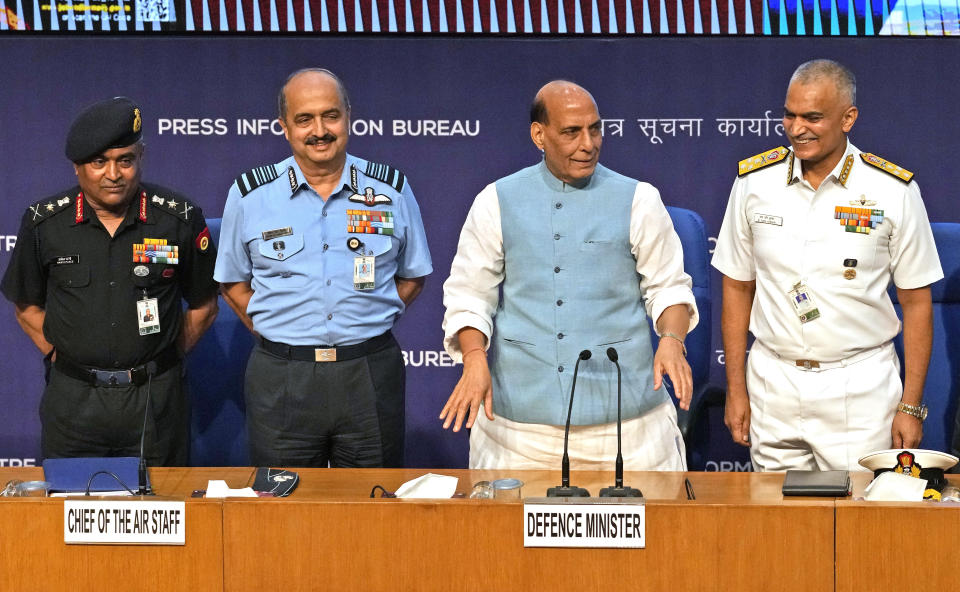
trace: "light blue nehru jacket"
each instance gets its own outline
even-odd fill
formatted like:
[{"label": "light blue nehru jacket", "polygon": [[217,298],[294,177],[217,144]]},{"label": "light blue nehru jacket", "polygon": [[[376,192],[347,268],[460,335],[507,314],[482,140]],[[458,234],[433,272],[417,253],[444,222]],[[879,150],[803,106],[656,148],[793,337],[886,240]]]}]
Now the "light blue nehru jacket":
[{"label": "light blue nehru jacket", "polygon": [[631,207],[637,182],[598,165],[591,179],[580,189],[556,179],[542,162],[497,181],[506,272],[492,342],[494,407],[501,416],[519,422],[564,425],[574,368],[580,350],[591,349],[592,358],[580,364],[572,417],[575,426],[616,421],[617,401],[616,367],[607,358],[606,349],[616,347],[623,370],[623,418],[636,418],[668,399],[663,390],[653,391],[652,354],[647,318],[629,238]]}]

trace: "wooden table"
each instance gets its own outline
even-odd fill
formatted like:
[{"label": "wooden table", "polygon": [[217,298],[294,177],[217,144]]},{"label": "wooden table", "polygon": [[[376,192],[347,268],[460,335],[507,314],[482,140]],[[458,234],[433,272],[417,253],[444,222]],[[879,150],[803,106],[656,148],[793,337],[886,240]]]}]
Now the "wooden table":
[{"label": "wooden table", "polygon": [[[224,590],[259,590],[280,584],[287,590],[468,590],[492,587],[507,590],[595,589],[626,585],[632,590],[702,590],[706,589],[767,590],[834,590],[833,500],[784,500],[780,493],[782,475],[703,473],[627,473],[626,484],[641,488],[647,499],[647,548],[642,550],[524,549],[522,502],[459,499],[425,501],[369,498],[370,489],[377,483],[391,491],[426,471],[418,470],[301,470],[301,483],[294,495],[287,499],[228,500],[223,503]],[[524,481],[523,496],[543,496],[547,488],[559,484],[559,472],[460,471],[441,471],[459,478],[459,491],[467,493],[475,482],[513,475]],[[204,486],[207,476],[177,473],[158,475],[156,489],[184,493]],[[612,483],[612,473],[575,472],[571,481],[595,493]],[[214,470],[236,488],[250,482],[250,469]],[[687,501],[684,479],[688,475],[698,498]]]},{"label": "wooden table", "polygon": [[[165,494],[172,493],[180,499],[187,497],[186,512],[188,523],[185,546],[121,546],[67,545],[63,542],[63,501],[59,498],[0,498],[0,591],[35,590],[81,592],[85,591],[170,590],[214,591],[223,589],[223,565],[222,504],[217,500],[191,499],[180,492],[160,491]],[[43,474],[40,468],[0,469],[0,487],[10,479],[41,480]],[[181,472],[193,469],[168,469]]]},{"label": "wooden table", "polygon": [[[960,531],[960,513],[927,504],[874,504],[825,498],[782,498],[782,474],[732,473],[627,473],[625,482],[644,491],[647,505],[646,549],[556,549],[522,548],[522,502],[497,500],[399,500],[367,497],[376,483],[391,491],[427,471],[416,469],[301,469],[301,486],[289,499],[190,499],[192,490],[205,488],[208,479],[225,479],[232,488],[252,483],[252,468],[157,468],[150,472],[157,493],[187,501],[186,545],[181,547],[77,546],[63,544],[63,505],[60,499],[4,498],[0,504],[0,589],[77,590],[138,589],[173,590],[473,590],[494,587],[507,590],[608,589],[679,590],[876,590],[878,581],[891,581],[902,590],[903,549],[909,554],[912,572],[944,571],[954,556],[943,543]],[[459,478],[458,490],[467,494],[475,481],[511,476],[524,480],[523,496],[538,497],[559,482],[559,472],[440,471]],[[595,493],[612,483],[612,472],[573,472],[572,482]],[[41,479],[40,468],[0,468],[0,481]],[[904,527],[904,514],[923,523],[923,532]],[[683,478],[691,479],[697,500],[687,501]],[[869,475],[855,475],[855,495],[860,495]]]},{"label": "wooden table", "polygon": [[[848,499],[836,501],[836,592],[932,591],[951,590],[957,587],[956,567],[960,557],[960,503],[906,503],[854,501]],[[865,475],[856,475],[855,498],[870,479]],[[948,479],[956,486],[959,475],[948,475]]]}]

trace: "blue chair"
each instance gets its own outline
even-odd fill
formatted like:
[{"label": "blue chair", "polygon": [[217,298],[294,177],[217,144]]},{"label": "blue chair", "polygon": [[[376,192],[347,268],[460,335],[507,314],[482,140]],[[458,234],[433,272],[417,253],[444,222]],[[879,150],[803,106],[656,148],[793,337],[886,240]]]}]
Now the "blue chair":
[{"label": "blue chair", "polygon": [[[191,466],[249,466],[243,392],[244,374],[248,357],[253,346],[253,337],[225,301],[219,296],[219,313],[213,324],[187,356],[188,378],[191,393],[192,417]],[[206,219],[214,244],[218,243],[221,219]]]},{"label": "blue chair", "polygon": [[[683,247],[684,269],[692,278],[694,295],[700,316],[699,325],[686,337],[687,358],[691,367],[694,390],[690,411],[678,410],[678,423],[686,445],[688,466],[692,470],[702,469],[705,459],[706,446],[709,442],[709,434],[700,428],[706,425],[704,409],[708,406],[723,403],[724,390],[709,383],[710,368],[713,352],[711,340],[712,334],[712,298],[710,284],[709,248],[704,223],[700,215],[690,210],[676,207],[666,207]],[[652,343],[658,343],[654,335]]]},{"label": "blue chair", "polygon": [[[932,352],[925,386],[923,399],[929,410],[928,417],[924,424],[924,435],[919,447],[958,454],[960,446],[960,417],[957,413],[960,390],[960,290],[960,223],[933,223],[931,225],[945,278],[931,286],[934,320],[934,331]],[[894,287],[889,290],[899,315],[903,318]],[[901,334],[894,342],[902,361],[903,348]]]}]

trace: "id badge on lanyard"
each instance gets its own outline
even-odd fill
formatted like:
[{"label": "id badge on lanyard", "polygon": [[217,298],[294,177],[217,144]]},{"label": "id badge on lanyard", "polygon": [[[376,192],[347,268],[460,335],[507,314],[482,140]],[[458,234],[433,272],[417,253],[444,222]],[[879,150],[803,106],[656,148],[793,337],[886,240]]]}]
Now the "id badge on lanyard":
[{"label": "id badge on lanyard", "polygon": [[158,300],[155,298],[148,298],[145,289],[142,297],[137,303],[137,318],[139,333],[142,336],[160,332],[159,313]]},{"label": "id badge on lanyard", "polygon": [[348,249],[356,253],[354,260],[354,270],[353,277],[354,289],[360,291],[365,291],[375,289],[375,256],[363,254],[365,245],[356,237],[350,237],[347,242]]},{"label": "id badge on lanyard", "polygon": [[788,293],[787,293],[801,323],[806,323],[814,320],[820,317],[819,311],[810,293],[808,288],[802,281],[798,281]]}]

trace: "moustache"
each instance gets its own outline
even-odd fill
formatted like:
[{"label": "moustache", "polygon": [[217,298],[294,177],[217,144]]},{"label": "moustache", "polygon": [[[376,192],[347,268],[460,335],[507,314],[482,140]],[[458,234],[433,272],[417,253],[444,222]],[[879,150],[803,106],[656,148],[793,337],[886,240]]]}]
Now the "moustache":
[{"label": "moustache", "polygon": [[335,141],[337,137],[329,133],[328,133],[320,137],[313,135],[309,136],[305,141],[305,145],[315,145],[322,142],[331,143]]}]

